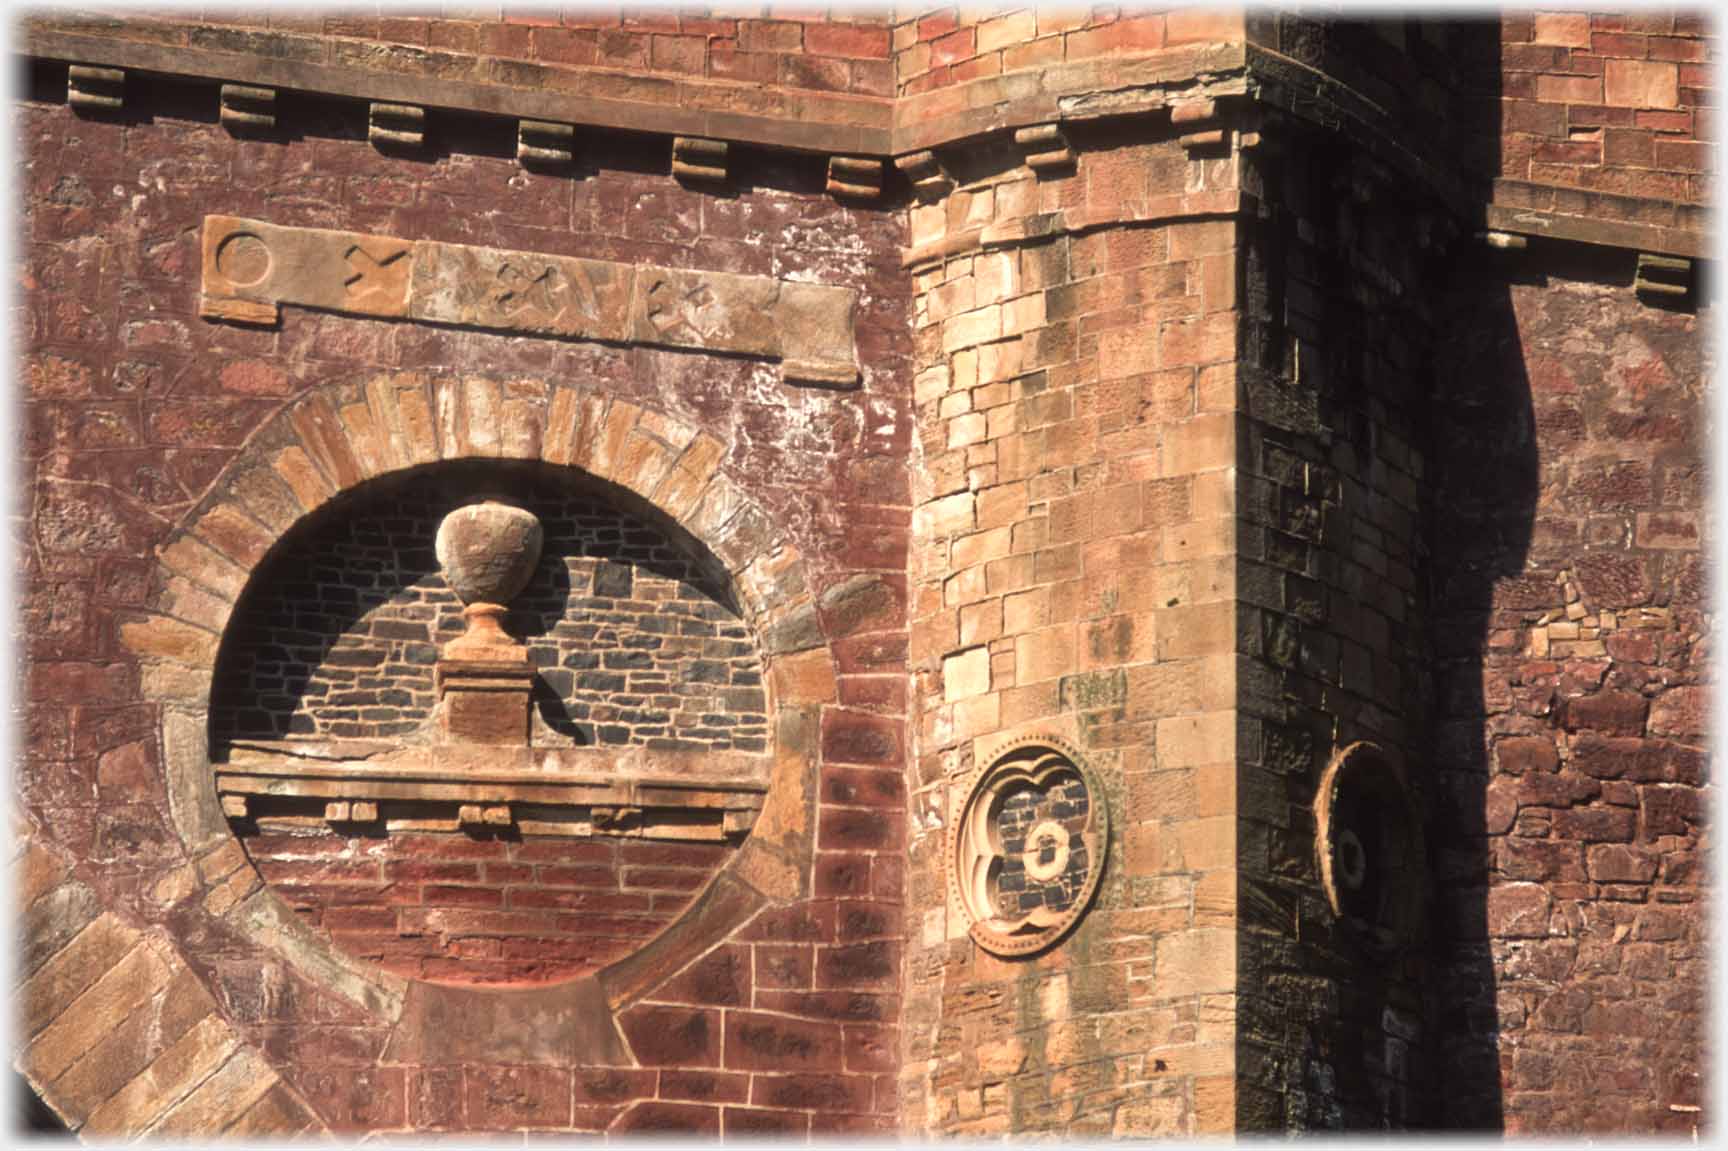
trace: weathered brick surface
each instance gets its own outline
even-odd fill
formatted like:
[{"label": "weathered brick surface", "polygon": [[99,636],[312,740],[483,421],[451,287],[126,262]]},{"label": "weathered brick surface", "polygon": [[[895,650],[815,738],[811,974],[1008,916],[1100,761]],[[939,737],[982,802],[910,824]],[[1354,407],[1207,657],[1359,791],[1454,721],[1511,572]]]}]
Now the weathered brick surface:
[{"label": "weathered brick surface", "polygon": [[[786,89],[891,97],[890,26],[878,12],[819,8],[787,13],[712,15],[650,10],[610,13],[595,9],[510,13],[472,9],[442,17],[419,15],[273,15],[236,13],[231,19],[188,20],[186,14],[145,15],[104,31],[145,42],[422,73],[430,79],[476,79],[494,75],[529,84],[588,91],[597,96],[678,104],[680,80],[711,80]],[[755,110],[751,101],[735,97],[736,110]]]},{"label": "weathered brick surface", "polygon": [[[304,135],[238,141],[192,110],[215,96],[206,84],[137,79],[128,95],[156,112],[142,119],[80,121],[60,102],[65,70],[45,65],[21,110],[32,183],[25,223],[31,272],[25,481],[35,525],[21,554],[32,640],[23,802],[71,855],[96,867],[88,899],[48,892],[31,911],[42,964],[106,908],[171,929],[242,1043],[261,1050],[325,1123],[343,1130],[586,1130],[690,1124],[718,1131],[721,1106],[737,1109],[736,1128],[867,1128],[893,1113],[895,996],[876,990],[897,958],[904,790],[897,786],[907,753],[903,574],[910,532],[907,295],[894,255],[905,241],[903,216],[845,208],[826,195],[820,157],[764,156],[736,196],[701,195],[665,175],[663,143],[604,136],[584,177],[527,175],[484,125],[456,124],[449,151],[425,160],[382,156],[366,143],[365,108],[307,97]],[[365,837],[259,832],[249,862],[200,871],[181,855],[163,777],[163,697],[197,700],[196,663],[208,652],[171,629],[123,630],[151,610],[166,610],[214,636],[279,527],[376,471],[488,446],[435,439],[492,427],[499,452],[552,454],[632,479],[657,474],[645,447],[680,426],[704,433],[660,488],[668,504],[742,568],[740,597],[781,612],[762,668],[773,702],[811,706],[808,737],[760,730],[760,683],[701,684],[694,731],[738,749],[751,738],[809,765],[813,818],[781,813],[774,846],[750,875],[786,877],[779,899],[820,873],[825,934],[763,940],[760,983],[749,961],[720,1009],[709,981],[673,970],[645,1007],[715,1011],[712,1098],[689,1083],[659,1102],[656,1072],[624,1066],[616,1083],[583,1085],[579,1051],[510,1079],[494,1065],[392,1062],[388,1019],[354,1003],[365,995],[335,967],[293,967],[231,926],[255,914],[254,863],[326,939],[348,931],[365,963],[510,981],[569,972],[615,927],[638,942],[675,917],[724,857],[636,858],[648,844],[604,845],[603,877],[536,844],[443,837],[411,858],[383,860]],[[552,253],[811,280],[859,290],[860,390],[799,390],[757,361],[287,311],[277,331],[211,323],[196,315],[197,234],[205,212]],[[223,470],[285,403],[405,370],[494,382],[496,426],[399,405],[401,440],[380,440],[347,401],[297,407],[278,441],[248,448],[276,477],[223,477]],[[792,1027],[831,1056],[813,1071],[843,1082],[827,1103],[770,1093],[725,1058],[723,1011],[758,1015],[766,1034]],[[614,403],[620,440],[528,441],[508,389],[566,382]],[[580,582],[630,560],[632,608],[707,580],[624,527],[573,562]],[[304,1127],[309,1118],[234,1065],[238,1130]],[[152,555],[218,479],[234,478],[232,513],[198,517],[198,533]],[[863,730],[830,792],[819,794],[823,729]],[[149,1090],[119,1126],[159,1120],[177,1102],[191,1123],[208,1101]],[[878,935],[836,935],[835,903],[857,900],[885,914]],[[138,1072],[186,1033],[156,1047],[116,1049],[110,1064]],[[556,942],[549,956],[513,931],[523,914]],[[865,53],[868,38],[818,37],[820,53]],[[736,624],[704,617],[704,644],[734,644]],[[795,544],[797,582],[768,553],[775,540]],[[825,726],[819,712],[845,699],[844,716]],[[818,827],[865,828],[828,842]],[[138,199],[113,200],[115,185],[139,186]],[[799,1071],[767,1058],[763,1075]],[[600,914],[600,896],[632,902]],[[838,667],[825,645],[847,644]]]},{"label": "weathered brick surface", "polygon": [[1565,275],[1460,300],[1456,324],[1476,333],[1446,359],[1433,454],[1435,575],[1438,923],[1443,924],[1439,1058],[1462,1073],[1451,1100],[1457,1122],[1517,1130],[1694,1131],[1701,1122],[1705,978],[1702,860],[1707,772],[1695,706],[1708,679],[1702,533],[1654,536],[1645,526],[1659,516],[1702,529],[1707,469],[1698,437],[1706,376],[1697,340],[1708,316],[1653,309],[1635,300],[1612,259],[1581,260]]},{"label": "weathered brick surface", "polygon": [[[1083,12],[939,9],[857,19],[789,12],[92,19],[103,35],[545,90],[677,108],[881,125],[892,97],[932,113],[1062,64],[1103,77],[1130,58],[1248,40],[1268,116],[1207,112],[1063,125],[1076,163],[1034,174],[1002,139],[942,150],[953,193],[869,210],[826,197],[824,158],[735,149],[731,187],[705,194],[666,176],[667,140],[583,128],[575,174],[522,172],[508,121],[439,114],[435,147],[416,160],[371,149],[363,105],[295,92],[289,133],[237,141],[217,125],[212,84],[131,74],[123,117],[77,119],[63,105],[65,65],[37,62],[18,116],[25,164],[21,567],[26,655],[20,800],[83,875],[38,852],[24,859],[27,999],[45,1097],[102,1130],[614,1132],[1152,1135],[1247,1129],[1435,1124],[1519,1130],[1696,1130],[1700,1117],[1706,667],[1700,317],[1637,303],[1626,266],[1537,243],[1528,266],[1474,263],[1447,216],[1474,232],[1476,204],[1696,234],[1715,174],[1707,27],[1694,14],[1545,11],[1474,22],[1101,8]],[[634,857],[628,845],[431,836],[391,845],[321,831],[182,844],[194,799],[163,776],[195,746],[232,606],[285,527],[379,473],[469,454],[545,459],[641,488],[712,548],[759,627],[765,695],[692,712],[708,743],[760,740],[811,806],[783,805],[688,916],[682,908],[723,861]],[[275,329],[198,318],[199,221],[212,211],[285,224],[842,285],[856,290],[860,391],[801,390],[749,359],[288,310]],[[1047,728],[1091,762],[1115,823],[1097,902],[1057,949],[1009,961],[975,948],[945,890],[944,834],[990,741]],[[1312,793],[1330,751],[1364,737],[1399,753],[1428,836],[1428,913],[1414,947],[1390,960],[1367,957],[1329,913],[1318,880]],[[665,929],[616,984],[616,1059],[526,1028],[503,1060],[437,1054],[434,1018],[405,1055],[389,1022],[392,984],[363,984],[343,962],[506,986],[587,972]],[[661,722],[588,674],[635,646],[538,641],[546,670],[570,673],[571,741],[652,741]],[[362,636],[346,603],[289,660],[334,689],[342,660],[439,640],[438,593]],[[581,524],[572,588],[633,574],[619,613],[653,604],[655,547],[617,520]],[[412,735],[421,673],[403,668],[372,716],[324,716],[329,733]],[[136,945],[102,977],[106,915],[185,945],[154,969]],[[257,870],[299,913],[270,925]],[[321,721],[278,698],[248,722]],[[383,397],[378,380],[405,371],[431,381]]]}]

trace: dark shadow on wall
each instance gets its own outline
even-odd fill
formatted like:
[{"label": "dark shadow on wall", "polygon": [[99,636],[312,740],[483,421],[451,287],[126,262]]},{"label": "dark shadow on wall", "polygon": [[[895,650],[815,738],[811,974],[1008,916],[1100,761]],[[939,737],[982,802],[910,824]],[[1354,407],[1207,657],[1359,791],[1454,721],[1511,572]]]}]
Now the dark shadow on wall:
[{"label": "dark shadow on wall", "polygon": [[1485,692],[1485,667],[1496,632],[1496,587],[1523,576],[1540,485],[1531,389],[1508,280],[1519,274],[1517,258],[1479,247],[1461,254],[1447,309],[1453,334],[1438,368],[1425,455],[1430,464],[1426,522],[1431,559],[1427,584],[1434,681],[1429,867],[1432,880],[1430,1019],[1435,1032],[1431,1047],[1435,1086],[1431,1125],[1438,1128],[1499,1131],[1503,1126],[1501,1024],[1496,989],[1496,958],[1489,935],[1488,889],[1496,866],[1487,810],[1487,790],[1494,769],[1491,746],[1496,714],[1505,706]]},{"label": "dark shadow on wall", "polygon": [[[1488,930],[1488,888],[1495,868],[1486,797],[1493,769],[1491,729],[1497,704],[1484,691],[1498,585],[1521,577],[1530,548],[1540,484],[1534,405],[1510,287],[1524,265],[1515,255],[1489,247],[1475,234],[1476,222],[1455,244],[1451,278],[1440,311],[1441,340],[1423,451],[1427,464],[1423,534],[1429,550],[1426,591],[1432,673],[1428,853],[1430,883],[1428,1012],[1431,1097],[1426,1127],[1496,1133],[1504,1128],[1501,1022],[1496,986],[1496,959]],[[1502,166],[1502,98],[1505,89],[1500,19],[1458,23],[1461,47],[1458,99],[1466,151],[1460,168],[1472,201],[1486,205]]]}]

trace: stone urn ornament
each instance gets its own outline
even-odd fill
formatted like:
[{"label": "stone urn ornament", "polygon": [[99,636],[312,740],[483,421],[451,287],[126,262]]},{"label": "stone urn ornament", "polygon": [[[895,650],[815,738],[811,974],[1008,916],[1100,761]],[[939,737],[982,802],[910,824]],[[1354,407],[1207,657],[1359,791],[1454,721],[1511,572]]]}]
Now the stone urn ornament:
[{"label": "stone urn ornament", "polygon": [[463,603],[467,631],[444,647],[445,659],[524,661],[527,652],[505,632],[501,623],[508,604],[529,582],[540,558],[544,534],[537,516],[525,509],[490,498],[454,510],[441,521],[435,540],[435,553],[446,581]]}]

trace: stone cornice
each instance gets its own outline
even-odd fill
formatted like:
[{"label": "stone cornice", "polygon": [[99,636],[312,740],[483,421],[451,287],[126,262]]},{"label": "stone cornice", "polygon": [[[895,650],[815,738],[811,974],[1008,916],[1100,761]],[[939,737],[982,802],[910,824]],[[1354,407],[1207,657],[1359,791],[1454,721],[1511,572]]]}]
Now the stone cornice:
[{"label": "stone cornice", "polygon": [[884,98],[764,88],[759,85],[641,75],[595,68],[565,68],[479,56],[279,32],[248,33],[246,52],[132,39],[39,20],[26,25],[20,48],[26,56],[352,98],[471,111],[508,117],[735,141],[811,152],[884,155],[891,147],[892,102]]},{"label": "stone cornice", "polygon": [[[893,157],[933,164],[933,152],[985,137],[1047,125],[1162,112],[1190,103],[1237,96],[1350,137],[1410,186],[1437,199],[1466,226],[1692,257],[1707,257],[1710,243],[1701,212],[1660,202],[1497,180],[1490,190],[1427,158],[1389,110],[1337,78],[1258,43],[1228,42],[1189,45],[1132,55],[1087,58],[980,78],[899,99],[544,64],[303,33],[217,29],[195,23],[66,15],[33,19],[25,24],[19,50],[28,56],[102,68],[190,77],[256,89],[305,91],[383,104],[453,109],[527,122],[649,132],[689,140],[742,143],[863,161]],[[937,253],[907,252],[909,264],[939,257]],[[1266,125],[1267,143],[1275,145],[1276,127]]]},{"label": "stone cornice", "polygon": [[977,79],[897,101],[894,112],[893,149],[896,155],[938,147],[976,136],[1049,122],[1085,120],[1166,110],[1175,96],[1195,100],[1246,93],[1245,50],[1241,43],[1216,43],[1181,47],[1138,56],[1093,58]]}]

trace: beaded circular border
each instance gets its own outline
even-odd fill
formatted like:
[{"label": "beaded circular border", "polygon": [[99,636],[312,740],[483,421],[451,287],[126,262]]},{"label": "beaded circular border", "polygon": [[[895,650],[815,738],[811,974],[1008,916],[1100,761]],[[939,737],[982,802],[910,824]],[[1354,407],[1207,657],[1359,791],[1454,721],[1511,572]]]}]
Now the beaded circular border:
[{"label": "beaded circular border", "polygon": [[[1103,875],[1109,828],[1108,803],[1089,764],[1067,740],[1045,733],[1015,738],[996,748],[988,763],[973,770],[968,782],[966,801],[949,825],[947,841],[948,887],[953,903],[966,915],[972,940],[989,953],[1006,957],[1027,955],[1049,947],[1070,931],[1090,905]],[[1088,820],[1082,835],[1089,857],[1088,873],[1070,906],[1034,931],[1023,931],[1026,920],[1007,928],[978,905],[981,884],[987,883],[991,868],[1001,857],[1000,845],[992,843],[989,827],[981,827],[980,804],[990,805],[1012,781],[1036,784],[1052,775],[1067,771],[1077,774],[1088,792]],[[994,851],[983,851],[975,842],[981,834]],[[1026,756],[1025,751],[1047,751],[1045,756]],[[1046,762],[1053,755],[1059,762]]]}]

